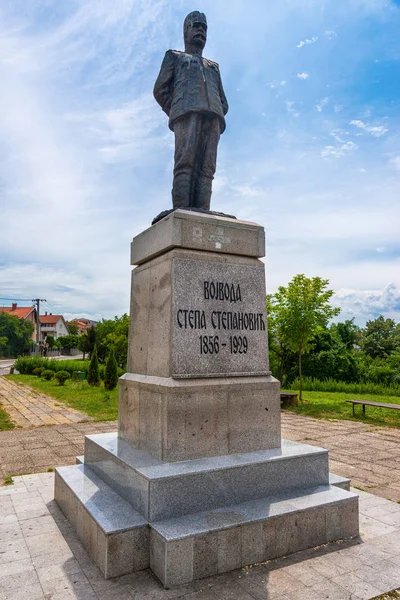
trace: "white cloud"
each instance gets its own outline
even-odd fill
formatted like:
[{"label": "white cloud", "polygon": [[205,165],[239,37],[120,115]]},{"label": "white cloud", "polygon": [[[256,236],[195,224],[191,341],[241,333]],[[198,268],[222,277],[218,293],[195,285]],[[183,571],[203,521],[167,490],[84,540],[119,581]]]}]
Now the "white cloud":
[{"label": "white cloud", "polygon": [[342,106],[344,105],[335,104],[334,107],[334,112],[338,113],[338,112],[342,111],[344,107]]},{"label": "white cloud", "polygon": [[318,37],[316,36],[309,39],[307,39],[303,41],[299,41],[301,42],[297,45],[297,48],[301,48],[306,45],[310,45],[315,43],[318,39]]},{"label": "white cloud", "polygon": [[333,30],[325,30],[324,33],[325,36],[329,38],[327,39],[331,39],[337,36],[337,33]]},{"label": "white cloud", "polygon": [[347,317],[355,316],[360,320],[374,319],[381,314],[387,317],[400,311],[400,291],[396,285],[391,282],[382,289],[374,290],[360,290],[341,288],[336,291],[332,303],[342,308],[342,314],[341,318],[343,319],[343,314]]},{"label": "white cloud", "polygon": [[295,118],[299,117],[300,113],[294,108],[295,104],[293,101],[286,101],[285,103],[286,109],[288,113],[289,114]]},{"label": "white cloud", "polygon": [[348,132],[340,128],[338,128],[331,131],[330,134],[338,143],[344,143],[347,141],[343,138],[348,135]]},{"label": "white cloud", "polygon": [[383,126],[374,126],[365,124],[363,121],[359,120],[352,120],[349,124],[353,125],[358,128],[363,130],[368,133],[374,137],[380,137],[384,135],[384,134],[388,132],[388,129]]},{"label": "white cloud", "polygon": [[249,184],[244,184],[242,185],[232,185],[231,188],[235,193],[237,195],[245,197],[249,197],[253,198],[265,196],[265,191],[260,188],[260,187]]},{"label": "white cloud", "polygon": [[322,112],[324,107],[329,102],[329,98],[327,97],[323,99],[319,102],[320,103],[316,105],[316,109],[318,112]]},{"label": "white cloud", "polygon": [[297,73],[297,78],[302,79],[300,80],[305,80],[309,78],[309,74],[305,72],[301,72],[303,73]]},{"label": "white cloud", "polygon": [[351,140],[339,146],[327,146],[322,150],[321,154],[324,159],[335,158],[339,158],[353,153],[359,147],[354,143]]}]

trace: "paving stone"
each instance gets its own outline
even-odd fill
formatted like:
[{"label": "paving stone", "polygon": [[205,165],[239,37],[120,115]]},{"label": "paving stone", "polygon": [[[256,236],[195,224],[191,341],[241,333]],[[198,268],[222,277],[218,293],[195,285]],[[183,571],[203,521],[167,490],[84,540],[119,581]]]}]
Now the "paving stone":
[{"label": "paving stone", "polygon": [[[331,581],[327,581],[316,585],[311,588],[313,592],[319,593],[319,600],[360,600],[360,597],[348,590],[346,590],[342,587]],[[299,600],[303,600],[300,597]]]},{"label": "paving stone", "polygon": [[39,583],[34,584],[28,584],[24,586],[17,588],[6,590],[0,590],[0,600],[44,600],[45,598],[41,587]]},{"label": "paving stone", "polygon": [[384,569],[378,570],[371,566],[367,565],[363,565],[355,570],[353,574],[362,580],[368,583],[378,590],[378,595],[392,590],[400,586],[400,570],[396,566],[393,571],[390,567],[385,570]]},{"label": "paving stone", "polygon": [[345,578],[341,576],[332,579],[333,583],[335,583],[349,592],[350,592],[360,598],[367,600],[373,598],[379,594],[379,590],[369,583],[361,579],[352,573],[348,573]]}]

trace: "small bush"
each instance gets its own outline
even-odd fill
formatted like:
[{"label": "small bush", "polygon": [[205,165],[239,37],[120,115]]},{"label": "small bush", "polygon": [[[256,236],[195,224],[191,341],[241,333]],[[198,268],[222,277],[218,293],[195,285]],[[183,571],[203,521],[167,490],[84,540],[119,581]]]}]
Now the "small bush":
[{"label": "small bush", "polygon": [[32,357],[20,357],[15,361],[14,365],[16,370],[18,370],[20,374],[32,374],[35,368],[46,368],[47,364],[46,359],[38,356],[34,356]]},{"label": "small bush", "polygon": [[98,360],[97,353],[97,348],[95,344],[93,351],[87,376],[87,380],[89,385],[96,386],[100,385],[101,380],[100,380]]},{"label": "small bush", "polygon": [[36,367],[32,372],[32,374],[36,376],[41,377],[42,373],[44,370],[44,368],[42,367]]},{"label": "small bush", "polygon": [[62,386],[64,385],[66,380],[70,378],[72,376],[66,371],[57,371],[54,376],[60,386]]},{"label": "small bush", "polygon": [[109,390],[113,390],[117,386],[118,380],[118,366],[115,357],[114,351],[112,348],[109,352],[106,363],[104,381],[104,385],[105,389]]},{"label": "small bush", "polygon": [[55,373],[54,371],[49,369],[46,369],[42,371],[41,377],[49,381],[53,378]]}]

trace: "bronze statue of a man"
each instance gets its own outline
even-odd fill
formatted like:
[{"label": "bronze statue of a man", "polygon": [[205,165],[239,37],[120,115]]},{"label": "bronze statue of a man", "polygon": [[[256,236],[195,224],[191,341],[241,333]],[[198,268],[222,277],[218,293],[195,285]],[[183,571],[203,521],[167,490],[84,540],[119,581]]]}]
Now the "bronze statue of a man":
[{"label": "bronze statue of a man", "polygon": [[218,64],[203,57],[202,53],[207,39],[207,23],[205,15],[198,11],[193,11],[184,20],[184,35],[185,51],[167,50],[154,89],[154,97],[169,118],[169,126],[175,135],[175,155],[172,197],[174,208],[187,208],[209,210],[211,194],[212,182],[216,168],[217,147],[221,133],[225,130],[225,116],[228,110],[228,105],[222,85]]}]

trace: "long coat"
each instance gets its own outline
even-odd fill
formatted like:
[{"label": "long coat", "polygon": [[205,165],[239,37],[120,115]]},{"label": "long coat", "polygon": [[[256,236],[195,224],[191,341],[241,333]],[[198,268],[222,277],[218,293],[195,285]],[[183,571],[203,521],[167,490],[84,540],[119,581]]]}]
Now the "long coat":
[{"label": "long coat", "polygon": [[225,129],[225,115],[228,111],[228,105],[223,88],[218,64],[205,58],[196,55],[174,50],[167,50],[159,74],[154,87],[154,97],[164,111],[169,117],[169,128],[174,131],[174,122],[181,117],[189,113],[197,112],[219,118],[221,123],[221,134]]}]

